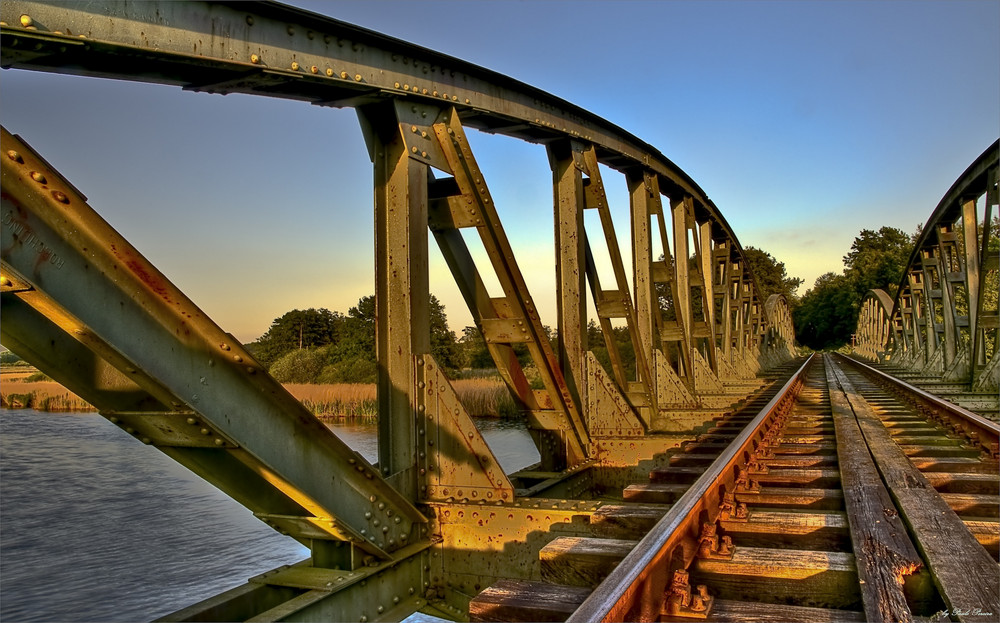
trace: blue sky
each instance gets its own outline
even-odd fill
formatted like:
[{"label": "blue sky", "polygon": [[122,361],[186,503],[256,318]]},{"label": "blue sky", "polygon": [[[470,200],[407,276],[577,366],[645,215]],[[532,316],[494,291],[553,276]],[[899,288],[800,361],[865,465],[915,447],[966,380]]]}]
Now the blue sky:
[{"label": "blue sky", "polygon": [[[860,230],[890,225],[912,233],[956,178],[1000,133],[1000,1],[796,2],[718,1],[400,2],[378,1],[292,3],[473,62],[544,89],[602,116],[648,142],[685,170],[717,204],[743,244],[761,247],[785,263],[790,275],[805,278],[803,293],[821,273],[843,269],[841,259]],[[355,113],[251,96],[188,93],[175,88],[7,70],[0,72],[0,122],[22,136],[89,197],[91,205],[223,327],[245,341],[261,335],[275,317],[292,308],[323,307],[343,311],[374,289],[370,166]],[[544,321],[554,325],[551,177],[543,147],[476,133],[470,138]],[[431,290],[443,301],[456,332],[471,321],[433,244]],[[604,175],[621,240],[628,244],[626,187],[618,174],[606,169]]]}]

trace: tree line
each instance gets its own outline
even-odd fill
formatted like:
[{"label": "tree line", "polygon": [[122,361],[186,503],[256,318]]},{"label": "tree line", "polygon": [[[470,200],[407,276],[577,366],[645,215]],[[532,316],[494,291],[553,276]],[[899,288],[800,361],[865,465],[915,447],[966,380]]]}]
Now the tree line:
[{"label": "tree line", "polygon": [[[363,296],[346,314],[324,308],[290,311],[273,321],[267,332],[246,347],[254,356],[281,383],[369,383],[375,381],[377,372],[375,333],[375,301],[373,295]],[[453,370],[462,367],[461,350],[455,335],[448,327],[444,306],[431,294],[429,308],[431,353],[442,367]]]},{"label": "tree line", "polygon": [[871,289],[884,289],[892,298],[896,293],[914,244],[920,232],[920,227],[912,236],[897,228],[883,227],[876,231],[864,228],[854,240],[850,250],[843,258],[844,270],[840,273],[828,272],[818,277],[812,288],[800,297],[795,293],[804,280],[787,276],[784,264],[765,251],[752,247],[744,248],[747,262],[756,279],[764,300],[772,294],[784,294],[789,303],[798,344],[814,350],[833,350],[848,344],[856,330],[858,314],[865,295]]},{"label": "tree line", "polygon": [[[883,227],[877,231],[862,230],[843,259],[845,268],[842,273],[829,272],[819,277],[811,288],[800,298],[796,293],[803,279],[788,276],[784,264],[765,251],[751,246],[744,248],[747,265],[754,275],[764,300],[772,294],[784,294],[790,304],[798,343],[814,350],[835,349],[848,343],[855,330],[858,311],[865,295],[870,289],[881,288],[893,296],[904,271],[915,238],[896,228]],[[247,347],[278,381],[288,383],[374,383],[377,370],[375,342],[375,304],[373,295],[362,297],[346,314],[324,308],[290,311],[273,321],[267,332]],[[463,369],[492,369],[494,365],[485,342],[476,327],[465,327],[459,339],[448,327],[444,306],[431,294],[429,310],[431,353],[442,366],[453,372]],[[623,364],[630,377],[634,376],[635,356],[627,329],[616,326],[612,338],[619,348]],[[589,348],[609,371],[610,361],[602,330],[591,320],[587,333]],[[673,303],[667,290],[658,291],[661,310],[668,319],[674,315]],[[515,352],[523,366],[530,367],[530,358],[525,344],[515,344]],[[550,327],[543,327],[554,349],[556,337]]]}]

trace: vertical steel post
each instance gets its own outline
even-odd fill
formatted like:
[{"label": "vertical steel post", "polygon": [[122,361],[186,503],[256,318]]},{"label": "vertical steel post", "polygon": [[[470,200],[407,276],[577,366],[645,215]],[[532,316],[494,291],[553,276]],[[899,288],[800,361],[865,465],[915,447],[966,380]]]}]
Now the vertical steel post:
[{"label": "vertical steel post", "polygon": [[[689,196],[679,201],[671,200],[673,226],[674,260],[675,306],[677,317],[681,324],[685,337],[683,347],[685,351],[684,358],[686,362],[690,361],[692,351],[695,347],[691,303],[691,292],[689,270],[690,262],[688,224],[688,213],[693,210],[693,199]],[[693,387],[694,380],[693,369],[689,368],[686,380]]]},{"label": "vertical steel post", "polygon": [[[652,255],[650,225],[651,216],[658,209],[659,196],[658,189],[654,195],[656,177],[644,172],[633,170],[626,174],[630,197],[633,285],[638,332],[645,360],[649,362],[654,361],[653,353],[660,341],[660,337],[657,332],[654,314],[659,312],[652,275]],[[655,385],[655,374],[648,381],[651,385]]]},{"label": "vertical steel post", "polygon": [[706,323],[708,345],[706,349],[707,359],[712,370],[716,375],[720,375],[720,369],[717,359],[717,331],[715,313],[714,269],[715,267],[712,240],[711,223],[707,221],[698,225],[699,244],[698,249],[698,260],[701,276],[701,284],[703,292],[702,309],[704,322]]},{"label": "vertical steel post", "polygon": [[553,174],[558,334],[558,353],[563,374],[570,389],[579,401],[582,397],[579,389],[586,386],[584,355],[588,348],[587,331],[585,265],[585,236],[583,214],[585,202],[582,173],[575,163],[572,145],[566,140],[548,146],[548,156]]},{"label": "vertical steel post", "polygon": [[963,237],[965,272],[965,281],[968,298],[968,314],[970,345],[969,355],[970,373],[970,380],[974,380],[976,366],[981,365],[978,359],[981,352],[978,342],[978,319],[980,292],[980,258],[978,245],[979,241],[978,222],[975,198],[969,198],[962,202]]},{"label": "vertical steel post", "polygon": [[428,166],[410,157],[400,133],[398,119],[393,103],[358,109],[373,158],[375,197],[376,348],[378,364],[378,407],[379,468],[383,475],[407,498],[416,499],[416,472],[415,406],[413,395],[415,384],[415,356],[429,353],[428,219]]}]

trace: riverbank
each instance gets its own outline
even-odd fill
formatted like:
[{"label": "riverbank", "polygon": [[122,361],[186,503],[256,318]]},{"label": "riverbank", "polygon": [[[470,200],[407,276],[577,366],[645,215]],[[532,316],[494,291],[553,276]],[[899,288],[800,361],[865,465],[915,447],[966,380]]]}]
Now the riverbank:
[{"label": "riverbank", "polygon": [[[287,384],[283,386],[312,413],[321,419],[375,419],[378,410],[375,384]],[[36,369],[0,370],[0,404],[3,408],[18,409],[32,409],[49,412],[92,412],[97,410],[55,381],[27,381]],[[470,414],[477,417],[517,417],[518,411],[505,386],[499,378],[456,379],[452,384],[459,398]]]},{"label": "riverbank", "polygon": [[32,409],[49,412],[91,412],[95,410],[91,405],[55,381],[47,380],[28,380],[39,373],[33,366],[19,365],[0,368],[0,407],[11,409]]}]

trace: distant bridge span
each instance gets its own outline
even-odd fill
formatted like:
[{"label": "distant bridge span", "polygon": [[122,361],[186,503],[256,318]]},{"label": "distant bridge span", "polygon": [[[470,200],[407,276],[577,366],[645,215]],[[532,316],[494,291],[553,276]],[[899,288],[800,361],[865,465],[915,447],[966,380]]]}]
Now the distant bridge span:
[{"label": "distant bridge span", "polygon": [[[591,514],[600,506],[593,493],[629,481],[719,414],[729,411],[766,383],[757,374],[793,359],[794,336],[785,299],[762,300],[737,239],[721,213],[694,181],[650,145],[587,111],[495,72],[355,26],[270,2],[49,3],[9,1],[1,5],[3,67],[162,83],[210,93],[246,93],[356,109],[374,166],[377,345],[379,368],[379,461],[374,467],[342,443],[275,382],[240,344],[208,318],[88,205],[84,196],[20,139],[4,130],[2,166],[2,342],[100,409],[101,414],[144,443],[155,446],[247,506],[262,520],[311,548],[310,560],[175,614],[178,619],[400,619],[423,607],[454,613],[497,577],[530,579],[538,573],[537,551],[552,526]],[[427,228],[433,233],[507,386],[523,410],[542,458],[540,465],[516,474],[505,474],[429,352]],[[466,138],[468,127],[545,145],[553,175],[558,344],[550,345],[482,173]],[[630,199],[632,270],[627,274],[602,181],[602,163],[625,176]],[[613,363],[605,371],[587,345],[588,290]],[[626,326],[636,358],[635,375],[628,375],[612,336],[612,322]],[[601,283],[591,249],[606,244],[614,280]],[[525,344],[541,380],[533,388],[513,351]],[[487,524],[453,520],[483,505],[504,518]],[[477,235],[490,259],[484,267],[474,261],[463,235]],[[582,222],[585,209],[599,213],[602,232],[589,235]],[[503,292],[488,292],[481,276],[492,270]],[[656,236],[666,257],[651,256]]]},{"label": "distant bridge span", "polygon": [[995,141],[968,168],[944,195],[923,228],[894,297],[881,290],[872,290],[863,302],[858,321],[855,352],[865,359],[882,363],[895,374],[975,410],[996,414],[1000,387],[1000,314],[997,301],[1000,248],[996,224],[1000,162],[1000,141]]}]

